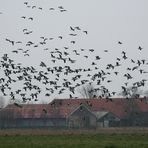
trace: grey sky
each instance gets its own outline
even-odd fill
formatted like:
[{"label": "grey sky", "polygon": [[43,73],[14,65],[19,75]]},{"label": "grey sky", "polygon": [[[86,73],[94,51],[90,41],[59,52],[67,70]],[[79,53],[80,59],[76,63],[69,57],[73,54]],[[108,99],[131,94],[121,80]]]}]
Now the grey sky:
[{"label": "grey sky", "polygon": [[[93,48],[96,52],[89,55],[91,53],[86,52],[86,54],[93,58],[96,55],[100,55],[102,57],[102,61],[97,65],[103,68],[107,63],[111,63],[115,61],[116,57],[121,56],[121,53],[123,50],[127,52],[129,59],[147,59],[148,49],[148,41],[147,43],[148,35],[148,1],[146,0],[59,0],[28,0],[28,5],[32,6],[35,5],[43,8],[43,10],[27,8],[24,4],[24,0],[0,0],[0,12],[3,12],[0,15],[0,51],[1,56],[5,53],[10,53],[10,56],[18,62],[21,62],[25,65],[34,65],[36,66],[40,64],[40,61],[44,61],[50,64],[49,56],[43,49],[47,47],[51,49],[56,48],[60,49],[67,45],[71,49],[77,49],[83,48],[88,49]],[[24,44],[29,40],[33,42],[39,42],[41,36],[57,38],[53,42],[48,44],[45,46],[34,49],[30,47],[30,57],[25,57],[19,53],[19,56],[10,52],[18,48],[23,48],[28,49],[28,47],[18,45],[13,47],[5,41],[5,37],[17,41],[21,40]],[[76,42],[75,46],[70,44],[71,39],[68,35],[70,32],[70,26],[79,26],[83,30],[87,30],[89,35],[81,34],[75,38]],[[121,86],[124,80],[119,77],[117,82],[116,78],[111,78],[115,81],[111,84],[113,85],[107,86],[111,89],[118,91],[119,86]],[[89,67],[90,60],[82,61],[81,56],[77,58],[78,62],[71,67],[83,67]],[[30,35],[24,35],[22,31],[25,28],[34,32]],[[62,6],[68,11],[60,13],[58,7],[58,6]],[[118,70],[123,71],[124,67],[131,64],[127,62],[124,62],[122,68]],[[139,74],[133,74],[135,79],[133,80],[134,82],[139,80]],[[35,18],[33,21],[21,18],[23,16]],[[139,46],[142,46],[143,48],[142,52],[137,51]],[[59,40],[57,37],[61,34],[63,36],[63,40]],[[53,12],[48,9],[52,7],[56,9]],[[118,45],[118,41],[124,42],[122,45]],[[51,96],[50,100],[54,97],[59,97],[56,93],[55,96]],[[109,52],[107,53],[103,52],[106,48]],[[67,93],[62,96],[67,98],[68,94]],[[145,74],[143,78],[148,78]]]}]

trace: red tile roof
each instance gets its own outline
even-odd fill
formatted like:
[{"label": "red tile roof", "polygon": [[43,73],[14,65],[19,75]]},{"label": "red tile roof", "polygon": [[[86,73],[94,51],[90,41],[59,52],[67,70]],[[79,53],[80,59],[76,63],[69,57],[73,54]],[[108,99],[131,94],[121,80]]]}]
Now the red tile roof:
[{"label": "red tile roof", "polygon": [[46,104],[23,104],[21,108],[14,105],[9,105],[5,108],[0,111],[0,116],[5,115],[10,116],[14,118],[42,118],[46,117],[51,118],[62,118],[66,117],[79,106],[79,105],[84,104],[93,112],[97,111],[102,110],[108,111],[113,113],[120,118],[122,118],[126,116],[128,112],[132,111],[132,110],[140,112],[148,112],[148,104],[146,99],[133,99],[133,101],[122,98],[115,98],[111,101],[107,101],[106,99],[56,99],[51,102],[52,103]]}]

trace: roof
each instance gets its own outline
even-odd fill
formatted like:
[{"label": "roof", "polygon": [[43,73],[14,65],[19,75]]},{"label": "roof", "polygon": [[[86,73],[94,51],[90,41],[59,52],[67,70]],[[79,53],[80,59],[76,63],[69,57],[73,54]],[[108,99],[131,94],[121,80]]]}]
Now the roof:
[{"label": "roof", "polygon": [[120,118],[124,118],[130,111],[144,112],[148,112],[148,106],[147,99],[143,98],[137,99],[128,100],[124,98],[115,98],[111,100],[113,101],[109,101],[105,99],[79,99],[76,98],[72,99],[56,99],[54,100],[48,104],[26,104],[20,105],[23,107],[18,107],[14,105],[9,105],[5,108],[0,111],[0,116],[5,115],[10,116],[14,118],[46,118],[44,117],[53,118],[64,118],[66,117],[77,108],[81,105],[83,104],[86,105],[89,110],[93,112],[102,111],[107,111],[112,113],[118,117]]},{"label": "roof", "polygon": [[106,111],[96,111],[98,112],[93,112],[97,118],[98,119],[99,119],[103,117],[110,112]]},{"label": "roof", "polygon": [[[68,116],[70,117],[72,115],[77,111],[80,109],[81,111],[85,109],[86,110],[91,114],[96,117],[96,116],[93,111],[92,113],[91,111],[86,105],[82,104],[80,105],[76,108],[75,109],[75,110],[71,112]],[[82,107],[83,107],[83,108],[82,109]]]}]

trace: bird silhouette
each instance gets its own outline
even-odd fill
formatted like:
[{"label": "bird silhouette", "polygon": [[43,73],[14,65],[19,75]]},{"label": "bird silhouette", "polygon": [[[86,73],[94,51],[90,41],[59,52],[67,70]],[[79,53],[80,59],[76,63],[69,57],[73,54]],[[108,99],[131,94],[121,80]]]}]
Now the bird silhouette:
[{"label": "bird silhouette", "polygon": [[82,31],[86,34],[88,34],[88,31]]},{"label": "bird silhouette", "polygon": [[137,48],[140,50],[144,49],[140,46]]},{"label": "bird silhouette", "polygon": [[120,41],[118,41],[118,44],[124,44]]},{"label": "bird silhouette", "polygon": [[70,30],[72,31],[76,31],[75,30],[74,28],[70,26]]}]

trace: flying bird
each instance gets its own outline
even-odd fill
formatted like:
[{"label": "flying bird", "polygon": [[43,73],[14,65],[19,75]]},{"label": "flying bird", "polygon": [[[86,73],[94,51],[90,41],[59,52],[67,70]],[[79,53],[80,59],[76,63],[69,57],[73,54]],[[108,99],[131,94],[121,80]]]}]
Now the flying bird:
[{"label": "flying bird", "polygon": [[63,6],[58,6],[59,9],[64,9]]},{"label": "flying bird", "polygon": [[49,8],[49,10],[56,10],[53,8]]},{"label": "flying bird", "polygon": [[75,31],[75,29],[74,28],[70,26],[70,30]]},{"label": "flying bird", "polygon": [[88,34],[88,31],[82,31],[86,34]]},{"label": "flying bird", "polygon": [[14,103],[14,105],[20,108],[22,108],[22,106],[20,104],[16,103]]},{"label": "flying bird", "polygon": [[140,50],[144,49],[140,46],[137,48]]},{"label": "flying bird", "polygon": [[120,41],[118,41],[118,44],[124,44]]},{"label": "flying bird", "polygon": [[36,8],[36,6],[32,6],[32,9]]},{"label": "flying bird", "polygon": [[29,4],[27,3],[29,2],[24,2],[25,5]]},{"label": "flying bird", "polygon": [[23,16],[21,18],[25,19],[27,17]]},{"label": "flying bird", "polygon": [[33,17],[29,17],[28,19],[33,21]]}]

